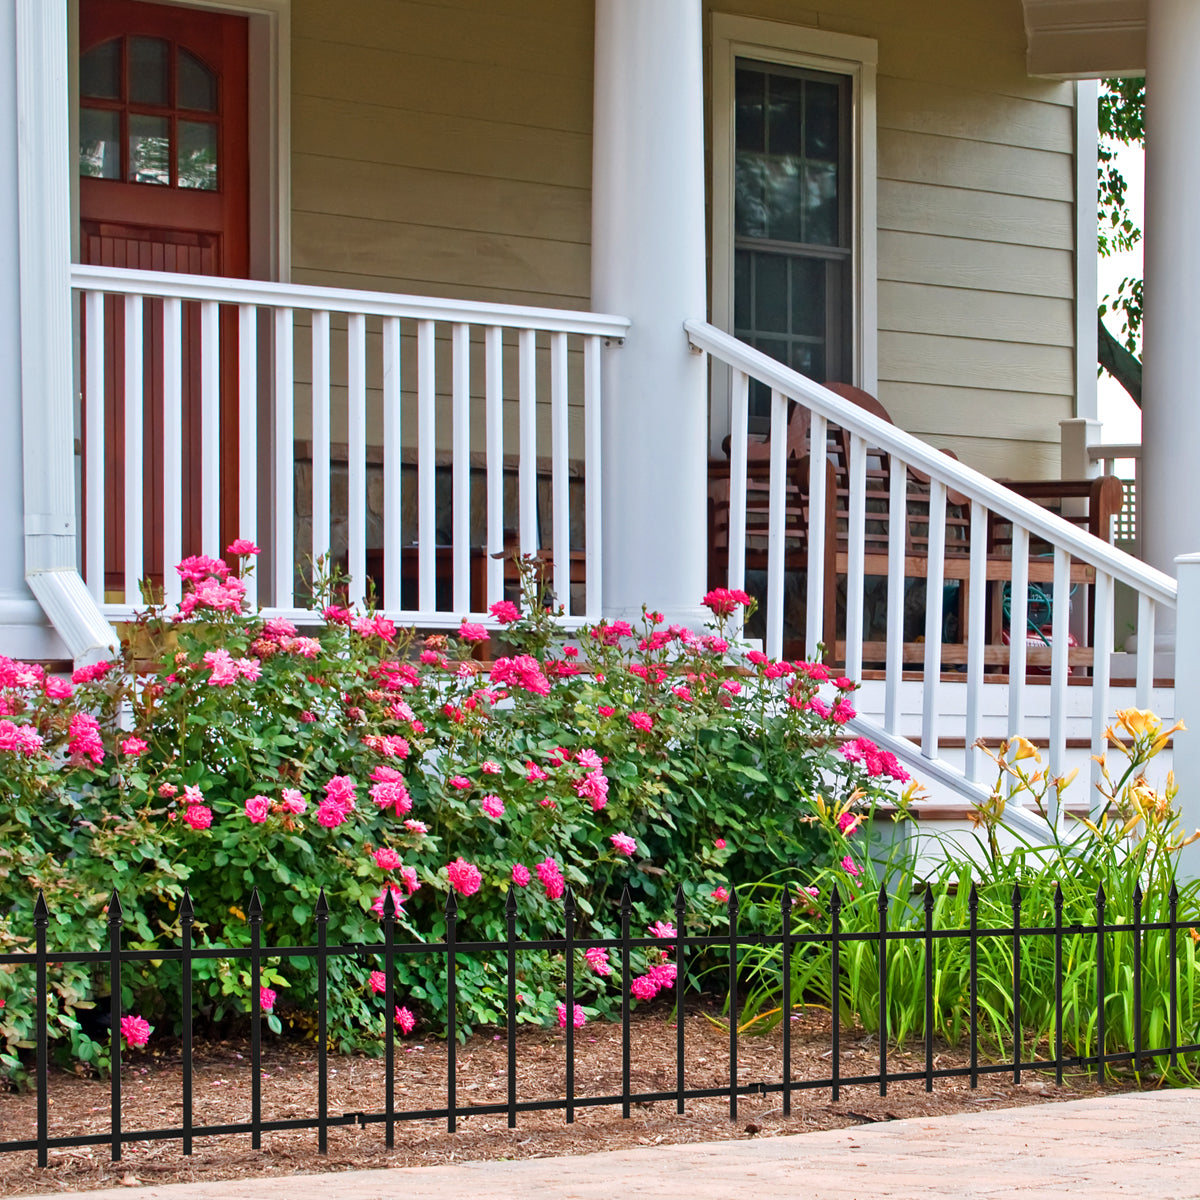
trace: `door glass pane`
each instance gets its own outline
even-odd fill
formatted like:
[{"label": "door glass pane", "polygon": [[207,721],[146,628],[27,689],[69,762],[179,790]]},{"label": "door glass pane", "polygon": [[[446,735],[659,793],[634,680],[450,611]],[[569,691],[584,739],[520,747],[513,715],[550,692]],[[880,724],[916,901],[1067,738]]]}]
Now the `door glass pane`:
[{"label": "door glass pane", "polygon": [[217,89],[215,76],[198,58],[186,50],[180,48],[177,60],[177,87],[179,107],[206,112],[215,112],[217,108]]},{"label": "door glass pane", "polygon": [[164,185],[170,185],[169,127],[167,118],[137,114],[129,114],[129,179],[134,182]]},{"label": "door glass pane", "polygon": [[82,176],[101,178],[120,179],[119,113],[111,110],[80,108],[80,152],[79,169]]},{"label": "door glass pane", "polygon": [[80,57],[80,95],[91,98],[119,99],[121,94],[120,81],[120,39],[111,39],[96,46]]},{"label": "door glass pane", "polygon": [[129,41],[130,62],[129,69],[129,82],[130,100],[135,103],[162,106],[169,104],[168,79],[168,44],[164,39],[144,37],[131,37]]},{"label": "door glass pane", "polygon": [[180,120],[178,124],[177,177],[179,187],[214,191],[218,189],[217,138],[217,127],[214,123]]}]

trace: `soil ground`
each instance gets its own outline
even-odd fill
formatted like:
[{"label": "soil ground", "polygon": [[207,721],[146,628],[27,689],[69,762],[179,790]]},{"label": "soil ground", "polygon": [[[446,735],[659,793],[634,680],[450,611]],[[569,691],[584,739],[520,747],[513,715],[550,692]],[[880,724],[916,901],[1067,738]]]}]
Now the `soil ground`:
[{"label": "soil ground", "polygon": [[[827,1088],[794,1091],[791,1116],[783,1117],[779,1093],[739,1097],[737,1122],[730,1122],[727,1097],[689,1101],[682,1116],[671,1101],[634,1106],[629,1120],[622,1120],[620,1106],[577,1108],[574,1125],[565,1124],[563,1111],[521,1113],[511,1131],[504,1115],[463,1114],[456,1133],[447,1133],[445,1119],[398,1123],[394,1151],[385,1150],[383,1124],[330,1128],[328,1156],[318,1156],[316,1129],[264,1133],[262,1151],[251,1150],[249,1134],[196,1140],[193,1156],[183,1156],[180,1141],[127,1142],[121,1163],[112,1163],[108,1146],[51,1150],[49,1167],[38,1170],[32,1151],[0,1155],[0,1196],[97,1188],[395,1166],[432,1165],[453,1161],[573,1155],[634,1146],[773,1136],[905,1118],[980,1111],[1129,1091],[1135,1084],[1129,1077],[1100,1087],[1090,1075],[1069,1075],[1059,1089],[1052,1073],[1025,1073],[1019,1086],[1009,1075],[982,1075],[974,1091],[966,1078],[936,1080],[930,1095],[921,1081],[891,1084],[884,1099],[876,1087],[845,1087],[837,1104]],[[168,1128],[181,1122],[181,1059],[176,1049],[126,1055],[123,1073],[123,1124],[126,1130]],[[195,1058],[194,1117],[195,1125],[247,1121],[250,1107],[249,1050],[243,1041],[226,1041],[199,1047]],[[314,1045],[272,1041],[263,1048],[262,1119],[304,1118],[316,1115],[317,1057]],[[109,1132],[109,1081],[55,1072],[50,1080],[50,1136]],[[672,1011],[638,1011],[631,1023],[633,1091],[669,1090],[675,1079],[675,1028]],[[446,1103],[446,1046],[413,1038],[397,1044],[396,1109],[438,1108]],[[479,1033],[458,1048],[458,1104],[503,1103],[507,1098],[506,1044],[502,1033]],[[560,1030],[523,1029],[518,1043],[518,1100],[561,1098],[565,1090],[565,1038]],[[619,1025],[595,1022],[576,1032],[576,1095],[621,1092],[621,1033]],[[381,1111],[384,1093],[382,1059],[329,1055],[329,1114]],[[728,1035],[699,1007],[686,1015],[687,1087],[720,1087],[728,1084]],[[793,1020],[793,1079],[829,1078],[832,1047],[827,1014],[809,1012]],[[738,1082],[777,1082],[782,1074],[782,1036],[779,1032],[739,1038]],[[0,1094],[0,1141],[35,1136],[36,1102],[31,1093]],[[860,1031],[842,1031],[841,1074],[864,1075],[878,1069],[878,1041]],[[889,1052],[889,1070],[923,1070],[923,1047],[912,1044]],[[964,1052],[940,1046],[935,1065],[940,1068],[966,1065]]]}]

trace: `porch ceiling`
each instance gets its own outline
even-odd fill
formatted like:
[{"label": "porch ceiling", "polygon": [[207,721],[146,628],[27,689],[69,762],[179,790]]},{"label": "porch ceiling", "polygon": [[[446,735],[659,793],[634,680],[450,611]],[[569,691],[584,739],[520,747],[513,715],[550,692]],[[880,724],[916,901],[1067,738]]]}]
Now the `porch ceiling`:
[{"label": "porch ceiling", "polygon": [[1027,41],[1027,68],[1030,75],[1064,78],[1094,78],[1119,75],[1139,75],[1145,72],[1148,0],[1022,0]]}]

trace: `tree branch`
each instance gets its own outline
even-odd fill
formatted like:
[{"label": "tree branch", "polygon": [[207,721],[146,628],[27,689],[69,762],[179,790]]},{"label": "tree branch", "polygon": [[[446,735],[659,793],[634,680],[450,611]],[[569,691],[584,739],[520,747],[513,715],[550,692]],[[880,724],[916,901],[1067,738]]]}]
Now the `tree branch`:
[{"label": "tree branch", "polygon": [[1098,318],[1098,358],[1100,366],[1123,387],[1140,408],[1142,404],[1142,362],[1111,334],[1105,325],[1102,318]]}]

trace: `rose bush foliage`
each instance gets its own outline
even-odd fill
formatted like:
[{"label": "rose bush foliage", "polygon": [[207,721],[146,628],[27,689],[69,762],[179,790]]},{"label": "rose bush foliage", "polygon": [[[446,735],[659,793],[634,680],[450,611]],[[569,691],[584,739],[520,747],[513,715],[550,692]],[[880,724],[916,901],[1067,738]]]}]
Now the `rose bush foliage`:
[{"label": "rose bush foliage", "polygon": [[[704,598],[714,616],[709,633],[697,634],[646,611],[638,627],[610,620],[567,637],[541,602],[529,566],[525,600],[494,605],[500,631],[464,623],[457,633],[420,638],[373,611],[351,612],[330,590],[321,627],[307,630],[247,610],[241,573],[221,560],[194,557],[179,565],[186,593],[177,614],[151,606],[129,627],[117,662],[78,669],[70,682],[0,658],[0,950],[30,949],[38,889],[50,907],[50,946],[76,950],[106,948],[108,895],[119,892],[126,948],[177,945],[180,899],[191,889],[197,946],[249,944],[246,910],[254,886],[263,904],[263,944],[313,945],[317,896],[326,892],[330,944],[362,944],[361,954],[329,960],[330,1030],[343,1049],[377,1047],[384,1024],[380,916],[390,891],[401,942],[439,941],[449,892],[458,901],[459,939],[504,939],[506,890],[518,894],[520,937],[560,935],[564,890],[575,891],[579,937],[617,936],[621,891],[631,891],[635,936],[671,915],[679,883],[699,921],[719,908],[727,882],[808,867],[816,847],[803,801],[819,791],[839,802],[877,797],[906,777],[894,759],[843,738],[854,685],[815,662],[780,663],[730,645],[730,623],[748,597],[721,591]],[[60,1051],[86,1064],[106,1065],[107,969],[68,964],[51,969],[51,1032]],[[663,951],[635,954],[637,980],[624,981],[602,950],[576,963],[584,1014],[606,1013],[635,981],[642,997],[674,982]],[[264,1018],[276,1031],[313,1029],[315,962],[295,957],[266,961]],[[250,1008],[247,963],[205,958],[194,963],[197,1020],[224,1027],[244,1022]],[[152,960],[125,966],[123,1006],[166,1034],[178,1027],[179,964]],[[444,955],[397,958],[398,1021],[438,1032],[444,1017]],[[459,958],[460,1023],[501,1023],[507,986],[500,955]],[[2,1060],[15,1072],[33,1033],[32,971],[11,965],[0,969]],[[521,1020],[552,1024],[562,1002],[562,957],[521,956]],[[226,554],[244,570],[255,548],[239,541]]]}]

